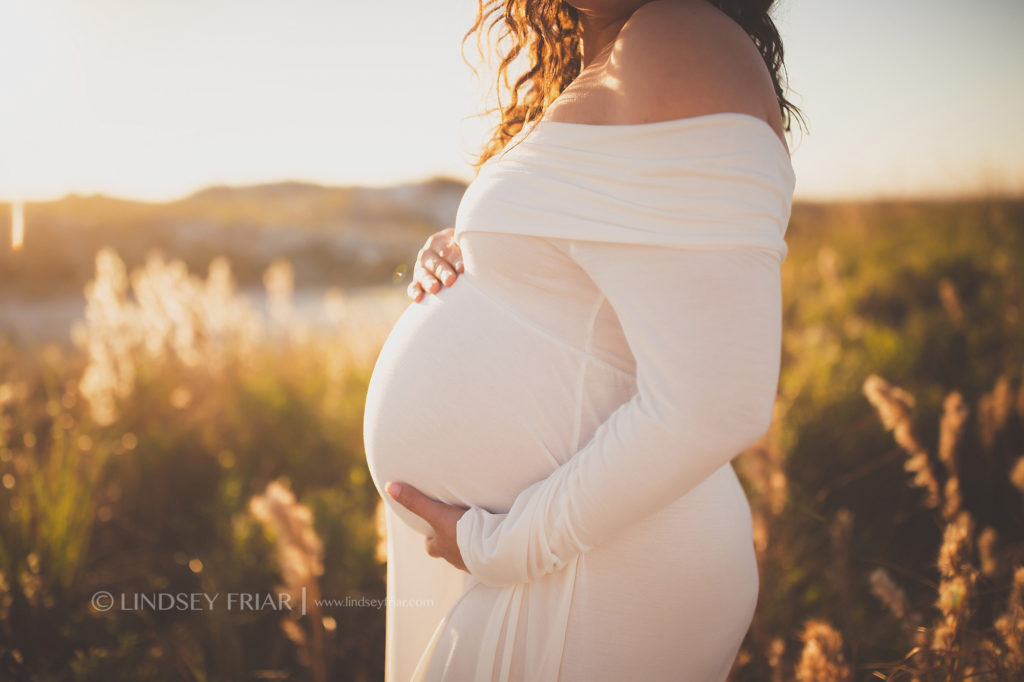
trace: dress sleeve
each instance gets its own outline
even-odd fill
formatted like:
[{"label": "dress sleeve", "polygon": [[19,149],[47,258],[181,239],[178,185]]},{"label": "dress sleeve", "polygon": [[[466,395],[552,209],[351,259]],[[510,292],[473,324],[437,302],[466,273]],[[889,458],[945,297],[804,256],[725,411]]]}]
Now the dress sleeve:
[{"label": "dress sleeve", "polygon": [[457,522],[457,542],[469,573],[484,584],[503,586],[533,581],[567,565],[575,556],[598,545],[682,496],[763,436],[769,427],[779,378],[781,343],[781,290],[779,257],[767,249],[734,247],[699,249],[574,240],[568,242],[568,254],[592,279],[614,309],[636,361],[637,392],[599,425],[590,441],[550,475],[521,491],[507,513],[495,513],[471,506]]}]

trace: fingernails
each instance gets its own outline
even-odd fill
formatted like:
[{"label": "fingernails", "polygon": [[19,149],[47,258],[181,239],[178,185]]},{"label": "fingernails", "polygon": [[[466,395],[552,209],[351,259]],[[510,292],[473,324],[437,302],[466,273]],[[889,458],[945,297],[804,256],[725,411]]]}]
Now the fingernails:
[{"label": "fingernails", "polygon": [[393,498],[397,499],[401,492],[401,485],[397,483],[389,483],[386,487],[387,492]]},{"label": "fingernails", "polygon": [[457,269],[461,271],[463,267],[463,262],[460,258],[454,262],[454,267]]}]

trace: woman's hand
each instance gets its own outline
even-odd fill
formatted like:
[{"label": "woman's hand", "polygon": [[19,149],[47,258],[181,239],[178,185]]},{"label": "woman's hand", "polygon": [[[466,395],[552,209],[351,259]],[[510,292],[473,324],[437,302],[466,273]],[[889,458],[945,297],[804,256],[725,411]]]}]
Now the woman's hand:
[{"label": "woman's hand", "polygon": [[456,524],[467,509],[443,503],[428,497],[409,484],[388,483],[385,487],[389,495],[405,507],[425,520],[432,526],[435,533],[426,539],[426,551],[431,557],[443,558],[457,568],[468,572],[457,544],[456,531]]},{"label": "woman's hand", "polygon": [[451,286],[457,278],[457,274],[464,271],[461,250],[454,240],[454,228],[448,228],[432,235],[418,253],[414,271],[414,277],[408,288],[408,296],[418,303],[423,297],[424,292],[436,293],[444,286]]}]

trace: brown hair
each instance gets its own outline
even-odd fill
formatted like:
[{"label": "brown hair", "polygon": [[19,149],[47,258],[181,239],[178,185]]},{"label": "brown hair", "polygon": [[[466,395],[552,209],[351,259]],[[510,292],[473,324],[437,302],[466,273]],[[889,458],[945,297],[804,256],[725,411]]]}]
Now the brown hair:
[{"label": "brown hair", "polygon": [[[578,10],[562,0],[478,0],[478,13],[474,24],[462,39],[463,60],[466,40],[475,33],[478,53],[484,58],[483,41],[490,43],[490,34],[500,22],[505,30],[498,36],[498,51],[502,41],[512,40],[500,62],[494,87],[498,105],[485,111],[484,115],[500,110],[501,118],[473,165],[478,170],[488,158],[501,151],[509,140],[521,131],[524,125],[541,118],[547,107],[581,72],[582,52]],[[784,96],[787,88],[781,38],[769,13],[776,0],[707,0],[725,13],[744,29],[758,48],[771,74],[784,121],[784,129],[790,132],[792,115],[804,122],[803,113]],[[510,85],[508,68],[524,48],[528,48],[530,68]],[[503,95],[507,93],[512,99],[503,105]],[[484,22],[492,17],[485,31]]]}]

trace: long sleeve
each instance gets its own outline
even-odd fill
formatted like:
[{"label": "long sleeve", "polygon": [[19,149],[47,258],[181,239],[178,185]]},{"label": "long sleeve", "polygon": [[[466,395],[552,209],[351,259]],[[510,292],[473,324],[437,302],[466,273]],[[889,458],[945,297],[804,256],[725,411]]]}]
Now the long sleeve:
[{"label": "long sleeve", "polygon": [[509,585],[533,581],[568,564],[575,556],[604,542],[679,498],[760,438],[768,430],[778,383],[781,345],[781,291],[778,253],[755,247],[684,248],[581,240],[567,242],[570,256],[588,274],[614,309],[636,361],[637,391],[599,426],[590,441],[554,472],[521,491],[507,513],[494,513],[472,506],[457,523],[457,542],[470,575],[488,585]]}]

